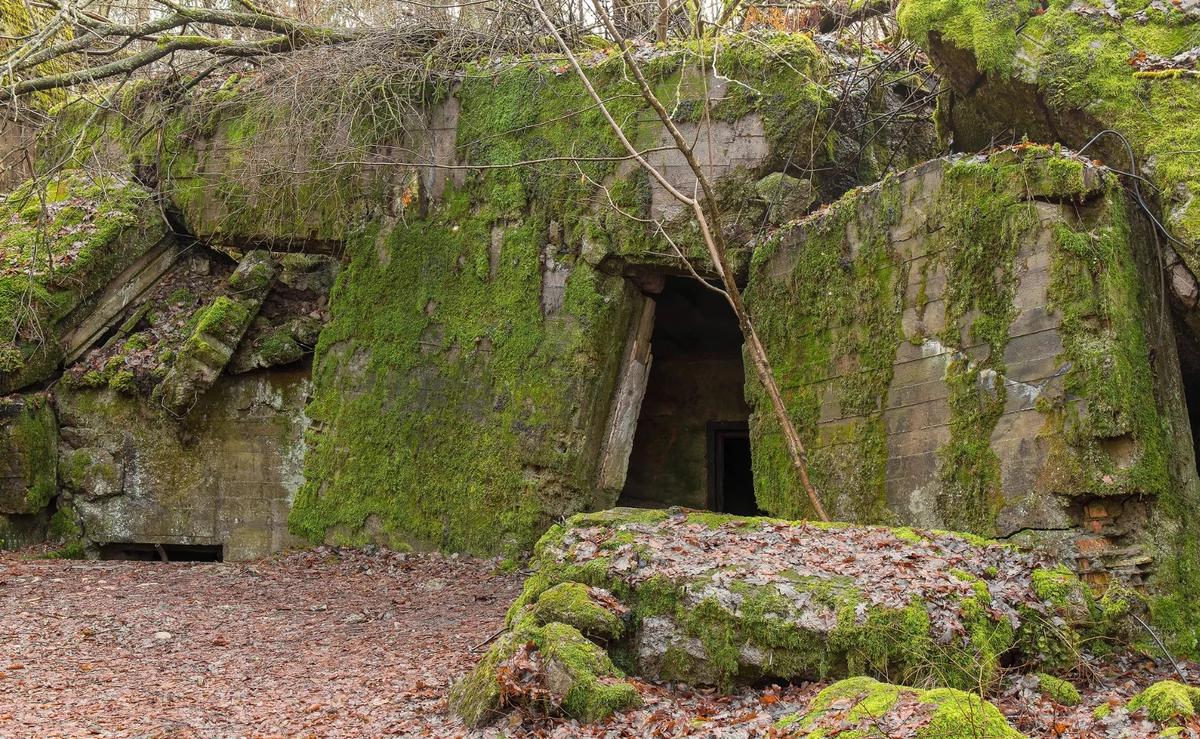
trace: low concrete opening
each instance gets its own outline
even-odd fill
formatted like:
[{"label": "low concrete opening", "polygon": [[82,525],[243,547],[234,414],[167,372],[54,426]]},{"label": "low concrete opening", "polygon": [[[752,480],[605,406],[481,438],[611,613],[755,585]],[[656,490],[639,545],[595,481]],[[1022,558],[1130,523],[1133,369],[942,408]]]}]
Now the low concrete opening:
[{"label": "low concrete opening", "polygon": [[183,562],[223,562],[223,545],[193,545],[138,543],[110,543],[100,547],[100,559],[105,560]]},{"label": "low concrete opening", "polygon": [[656,303],[650,355],[650,372],[638,419],[626,479],[618,505],[655,508],[674,505],[739,513],[758,511],[754,498],[747,422],[750,411],[744,397],[743,338],[735,315],[725,298],[694,278],[667,276],[662,290],[651,296]]}]

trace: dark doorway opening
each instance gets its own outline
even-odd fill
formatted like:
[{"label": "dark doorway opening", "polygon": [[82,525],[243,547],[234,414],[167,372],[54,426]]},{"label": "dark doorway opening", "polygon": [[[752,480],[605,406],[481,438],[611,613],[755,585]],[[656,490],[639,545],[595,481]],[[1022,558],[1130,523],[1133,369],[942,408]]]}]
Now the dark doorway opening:
[{"label": "dark doorway opening", "polygon": [[1194,453],[1200,465],[1200,371],[1195,370],[1189,371],[1185,369],[1182,373],[1183,387],[1192,435]]},{"label": "dark doorway opening", "polygon": [[708,426],[708,462],[709,508],[715,511],[745,516],[763,515],[754,496],[754,485],[748,424],[739,422],[711,422]]},{"label": "dark doorway opening", "polygon": [[[721,491],[722,500],[736,501],[741,510],[755,510],[747,421],[750,411],[744,396],[745,378],[742,355],[743,337],[735,315],[723,296],[691,277],[667,276],[661,291],[649,296],[656,302],[649,376],[636,427],[625,485],[617,505],[654,508],[674,506],[727,511],[715,502],[715,491]],[[720,443],[714,443],[713,428],[722,430]]]},{"label": "dark doorway opening", "polygon": [[193,545],[134,543],[111,543],[100,546],[100,559],[106,560],[181,562],[223,562],[223,545]]},{"label": "dark doorway opening", "polygon": [[1200,343],[1178,314],[1176,319],[1176,342],[1179,359],[1180,378],[1188,415],[1196,458],[1200,463]]}]

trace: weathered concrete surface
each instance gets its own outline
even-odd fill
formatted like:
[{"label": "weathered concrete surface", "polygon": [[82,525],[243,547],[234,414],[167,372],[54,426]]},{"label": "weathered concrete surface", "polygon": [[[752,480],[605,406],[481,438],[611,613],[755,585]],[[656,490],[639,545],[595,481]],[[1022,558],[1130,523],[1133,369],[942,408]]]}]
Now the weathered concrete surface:
[{"label": "weathered concrete surface", "polygon": [[60,508],[72,510],[86,547],[122,542],[224,546],[225,560],[241,560],[264,556],[299,542],[286,531],[289,506],[302,480],[303,434],[308,422],[303,413],[309,372],[301,371],[257,373],[232,378],[223,377],[199,400],[183,426],[155,411],[146,402],[107,390],[59,391],[54,400],[61,425]]},{"label": "weathered concrete surface", "polygon": [[[1159,332],[1173,336],[1154,279],[1152,242],[1126,219],[1129,207],[1109,172],[1035,148],[1000,151],[989,158],[933,161],[846,199],[787,233],[776,248],[757,256],[748,299],[810,453],[812,474],[834,518],[963,530],[1048,546],[1100,587],[1113,575],[1139,587],[1155,581],[1155,551],[1164,569],[1157,587],[1166,588],[1180,544],[1162,536],[1164,523],[1149,525],[1195,488],[1196,475],[1184,408],[1173,341],[1159,343]],[[804,515],[803,495],[788,474],[767,400],[751,384],[757,494],[763,508],[792,518]]]}]

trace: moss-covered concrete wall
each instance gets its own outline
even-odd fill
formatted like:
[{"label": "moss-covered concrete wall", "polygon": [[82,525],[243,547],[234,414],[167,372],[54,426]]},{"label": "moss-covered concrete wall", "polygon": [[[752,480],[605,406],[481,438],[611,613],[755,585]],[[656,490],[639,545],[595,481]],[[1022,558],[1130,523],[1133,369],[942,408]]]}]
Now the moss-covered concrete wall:
[{"label": "moss-covered concrete wall", "polygon": [[[1019,142],[1023,136],[1040,143],[1058,142],[1078,149],[1092,142],[1088,155],[1145,177],[1141,194],[1160,217],[1192,272],[1200,270],[1200,100],[1194,50],[1200,18],[1191,2],[1170,3],[1136,0],[1108,4],[1099,0],[1067,1],[903,0],[897,14],[904,33],[928,51],[951,90],[940,105],[941,120],[961,151],[973,151],[993,145]],[[1129,144],[1109,132],[1092,141],[1104,129],[1116,130]]]},{"label": "moss-covered concrete wall", "polygon": [[44,510],[57,490],[57,428],[53,411],[47,397],[41,393],[0,399],[0,547],[22,546],[42,541],[49,520]]},{"label": "moss-covered concrete wall", "polygon": [[[849,197],[788,230],[756,253],[747,298],[810,455],[812,477],[834,518],[944,528],[1050,546],[1098,587],[1116,577],[1161,594],[1193,591],[1191,526],[1182,508],[1200,503],[1183,398],[1170,324],[1158,291],[1153,244],[1114,174],[1045,147],[1029,146],[922,165]],[[759,388],[749,382],[757,493],[761,507],[774,514],[797,519],[811,513],[788,464],[779,428]]]},{"label": "moss-covered concrete wall", "polygon": [[[438,182],[420,179],[416,198],[346,240],[347,263],[331,299],[332,322],[322,335],[314,373],[313,429],[304,485],[292,514],[292,529],[314,540],[385,542],[487,553],[528,549],[555,516],[611,506],[620,490],[596,485],[612,397],[644,297],[624,275],[630,268],[682,269],[655,226],[635,219],[658,219],[686,253],[703,254],[695,224],[634,166],[577,79],[565,69],[533,59],[528,64],[473,70],[436,118],[454,121],[454,146],[434,146],[454,168]],[[808,199],[788,199],[794,215],[803,213],[819,193],[874,167],[885,148],[867,147],[865,158],[837,161],[837,132],[814,138],[810,132],[834,126],[831,95],[820,83],[836,68],[807,37],[796,35],[706,50],[716,54],[717,77],[696,64],[696,48],[662,49],[646,62],[646,71],[682,126],[710,147],[729,224],[749,237],[761,227],[768,200],[754,185],[790,161],[814,163],[822,175],[801,185]],[[599,53],[594,60],[593,77],[631,139],[646,150],[666,145],[665,136],[616,56]],[[651,153],[672,181],[690,191],[695,180],[678,154]],[[709,122],[703,120],[705,94],[711,102]],[[745,266],[749,251],[739,246],[737,258]]]}]

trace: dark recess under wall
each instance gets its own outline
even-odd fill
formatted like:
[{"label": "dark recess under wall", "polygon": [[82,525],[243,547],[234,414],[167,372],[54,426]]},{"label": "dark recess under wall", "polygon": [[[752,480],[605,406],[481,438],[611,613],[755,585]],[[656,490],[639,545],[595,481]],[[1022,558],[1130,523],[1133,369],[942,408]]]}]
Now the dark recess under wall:
[{"label": "dark recess under wall", "polygon": [[223,562],[223,547],[219,545],[191,545],[136,543],[111,543],[100,546],[100,559],[106,560],[160,561],[167,562]]},{"label": "dark recess under wall", "polygon": [[665,507],[674,505],[752,514],[758,511],[754,498],[747,422],[750,411],[744,397],[743,339],[737,319],[724,297],[689,277],[667,277],[662,292],[651,296],[657,304],[651,344],[652,366],[635,434],[626,483],[618,504],[639,507]]}]

